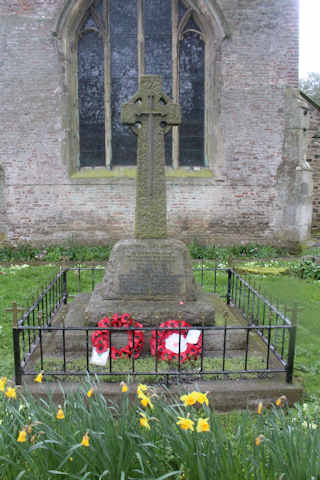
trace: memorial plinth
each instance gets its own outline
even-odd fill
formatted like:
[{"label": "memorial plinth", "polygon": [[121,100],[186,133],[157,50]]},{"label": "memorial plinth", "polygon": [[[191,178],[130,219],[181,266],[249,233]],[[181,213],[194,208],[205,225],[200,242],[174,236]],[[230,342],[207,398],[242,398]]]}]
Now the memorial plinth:
[{"label": "memorial plinth", "polygon": [[214,320],[214,314],[212,304],[207,294],[198,289],[195,283],[189,253],[184,243],[177,240],[166,239],[156,240],[152,239],[144,240],[121,240],[113,248],[103,281],[96,288],[92,295],[86,311],[89,325],[96,325],[99,319],[106,315],[129,312],[135,320],[140,321],[145,325],[156,325],[160,322],[175,318],[198,323],[213,324]]},{"label": "memorial plinth", "polygon": [[192,265],[189,253],[183,242],[167,238],[167,214],[164,137],[173,125],[179,125],[181,121],[180,108],[162,90],[161,80],[159,76],[145,75],[140,78],[139,91],[122,109],[122,122],[127,124],[138,137],[136,201],[135,222],[135,239],[119,241],[113,248],[102,283],[95,288],[86,310],[86,316],[89,325],[95,325],[103,316],[128,312],[136,320],[146,325],[156,325],[170,319],[181,319],[194,324],[214,325],[214,309],[208,294],[196,287],[192,270]]}]

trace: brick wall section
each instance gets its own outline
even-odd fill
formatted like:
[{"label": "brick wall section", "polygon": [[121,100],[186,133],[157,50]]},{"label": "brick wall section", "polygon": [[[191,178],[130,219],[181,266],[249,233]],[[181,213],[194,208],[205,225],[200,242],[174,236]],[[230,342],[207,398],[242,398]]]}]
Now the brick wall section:
[{"label": "brick wall section", "polygon": [[[284,213],[284,203],[288,201],[288,192],[295,179],[295,168],[299,161],[296,147],[292,148],[292,154],[287,159],[284,150],[287,132],[287,92],[298,88],[298,0],[217,0],[232,34],[223,41],[216,66],[219,97],[219,132],[223,153],[211,178],[174,178],[168,180],[168,213],[170,234],[185,239],[200,238],[206,241],[226,244],[251,241],[284,243],[294,237],[291,222]],[[65,124],[66,104],[65,66],[54,35],[58,19],[65,2],[60,0],[0,0],[0,33],[1,67],[4,74],[0,78],[2,128],[0,132],[0,164],[4,170],[5,180],[4,192],[7,206],[8,240],[14,242],[53,243],[70,240],[95,243],[107,243],[115,239],[131,236],[133,232],[135,193],[135,180],[124,178],[72,179],[68,172],[69,159],[64,156],[66,137]]]}]

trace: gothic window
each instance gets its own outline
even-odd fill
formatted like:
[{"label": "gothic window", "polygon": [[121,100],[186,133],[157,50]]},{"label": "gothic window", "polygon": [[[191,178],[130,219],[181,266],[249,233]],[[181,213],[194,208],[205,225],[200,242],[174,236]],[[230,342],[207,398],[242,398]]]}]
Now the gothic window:
[{"label": "gothic window", "polygon": [[137,91],[139,74],[158,74],[162,76],[163,87],[167,94],[180,103],[182,111],[182,127],[176,127],[165,137],[166,163],[175,167],[182,166],[203,166],[205,162],[205,109],[204,105],[205,91],[205,43],[197,15],[190,6],[188,0],[94,0],[85,13],[79,26],[77,40],[78,64],[77,68],[78,94],[80,167],[89,166],[105,166],[134,165],[136,161],[136,139],[127,126],[120,124],[120,112],[122,104],[126,103]]}]

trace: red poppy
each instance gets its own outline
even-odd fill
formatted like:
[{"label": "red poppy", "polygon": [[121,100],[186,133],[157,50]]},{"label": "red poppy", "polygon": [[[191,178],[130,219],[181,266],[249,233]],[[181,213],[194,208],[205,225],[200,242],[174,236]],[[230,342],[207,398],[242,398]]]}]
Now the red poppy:
[{"label": "red poppy", "polygon": [[[144,334],[142,330],[128,330],[128,343],[126,346],[119,349],[113,346],[111,348],[111,356],[113,359],[120,358],[123,356],[131,357],[134,352],[134,358],[137,359],[140,355],[144,345]],[[111,327],[124,329],[133,327],[142,328],[142,324],[134,321],[128,313],[121,314],[123,315],[114,314],[111,321],[109,317],[105,317],[98,322],[98,328],[106,328]],[[109,349],[110,341],[110,335],[109,330],[96,330],[92,335],[92,343],[98,353],[103,353]]]},{"label": "red poppy", "polygon": [[[150,341],[150,346],[151,354],[155,356],[157,348],[157,356],[163,360],[167,360],[178,359],[179,353],[176,353],[166,347],[166,339],[173,334],[177,334],[182,337],[186,338],[191,325],[182,320],[170,320],[160,324],[160,328],[167,328],[167,330],[153,330]],[[180,351],[180,357],[182,363],[189,359],[197,359],[201,353],[202,349],[202,334],[200,334],[197,343],[187,343],[185,351]]]}]

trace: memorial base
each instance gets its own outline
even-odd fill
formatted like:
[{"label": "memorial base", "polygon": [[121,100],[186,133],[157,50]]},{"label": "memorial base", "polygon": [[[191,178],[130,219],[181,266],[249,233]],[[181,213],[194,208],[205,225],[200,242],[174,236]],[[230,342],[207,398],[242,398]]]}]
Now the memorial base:
[{"label": "memorial base", "polygon": [[92,326],[96,326],[98,321],[105,316],[111,316],[117,313],[129,313],[135,320],[140,322],[145,326],[157,326],[162,322],[173,319],[181,319],[193,325],[215,325],[214,312],[213,304],[209,294],[200,289],[198,292],[198,300],[182,303],[175,301],[153,301],[121,300],[104,300],[102,286],[100,283],[96,288],[90,299],[85,315],[87,325]]},{"label": "memorial base", "polygon": [[214,308],[209,294],[198,288],[195,283],[190,255],[188,250],[183,242],[171,239],[143,240],[121,240],[113,248],[102,283],[96,286],[85,312],[88,325],[96,325],[101,318],[115,314],[128,313],[137,321],[142,322],[145,326],[156,325],[170,319],[181,319],[193,324],[199,324],[214,325]]}]

